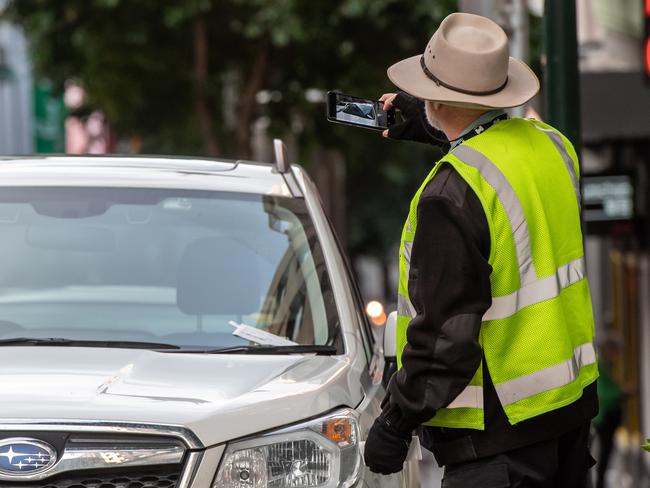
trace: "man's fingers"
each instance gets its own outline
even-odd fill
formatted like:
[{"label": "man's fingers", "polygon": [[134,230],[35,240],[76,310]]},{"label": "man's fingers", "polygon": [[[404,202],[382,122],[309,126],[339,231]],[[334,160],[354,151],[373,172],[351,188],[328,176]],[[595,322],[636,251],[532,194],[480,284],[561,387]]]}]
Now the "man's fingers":
[{"label": "man's fingers", "polygon": [[383,102],[383,109],[386,111],[390,110],[393,106],[393,101],[397,94],[395,93],[384,93],[379,99],[380,102]]},{"label": "man's fingers", "polygon": [[387,138],[388,136],[389,138],[389,133],[388,129],[386,129],[382,132],[382,136]]}]

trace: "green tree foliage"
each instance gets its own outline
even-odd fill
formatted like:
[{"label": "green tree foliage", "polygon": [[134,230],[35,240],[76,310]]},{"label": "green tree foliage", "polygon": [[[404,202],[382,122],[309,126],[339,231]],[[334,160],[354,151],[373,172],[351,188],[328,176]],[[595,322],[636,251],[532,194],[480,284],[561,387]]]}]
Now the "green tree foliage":
[{"label": "green tree foliage", "polygon": [[[201,154],[247,158],[250,152],[251,123],[262,114],[269,116],[271,134],[285,135],[290,131],[296,135],[302,161],[308,161],[315,147],[337,147],[347,163],[349,250],[382,253],[397,239],[410,197],[436,156],[432,148],[383,140],[378,133],[326,123],[323,104],[306,101],[305,92],[309,89],[335,89],[367,97],[378,97],[381,93],[394,90],[385,74],[387,66],[400,59],[421,52],[440,20],[457,6],[454,0],[12,0],[4,15],[23,25],[31,41],[36,71],[61,86],[66,79],[75,78],[86,87],[92,105],[103,109],[116,132],[123,137],[137,135],[143,140],[143,152]],[[257,103],[255,95],[262,89],[281,95],[262,107]]]}]

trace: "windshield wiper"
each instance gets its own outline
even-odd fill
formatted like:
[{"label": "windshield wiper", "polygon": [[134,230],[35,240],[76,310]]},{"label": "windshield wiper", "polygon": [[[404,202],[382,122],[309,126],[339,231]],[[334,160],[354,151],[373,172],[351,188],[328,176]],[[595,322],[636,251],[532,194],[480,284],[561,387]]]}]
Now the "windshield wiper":
[{"label": "windshield wiper", "polygon": [[305,354],[328,355],[333,355],[338,352],[337,347],[330,345],[291,345],[275,346],[264,345],[260,346],[238,346],[210,349],[182,349],[167,352],[180,353],[193,353],[216,354]]},{"label": "windshield wiper", "polygon": [[31,338],[19,337],[21,338],[0,339],[0,346],[58,346],[81,347],[130,348],[136,349],[173,350],[181,349],[179,346],[163,343],[149,342],[129,341],[107,340],[80,340],[61,338]]}]

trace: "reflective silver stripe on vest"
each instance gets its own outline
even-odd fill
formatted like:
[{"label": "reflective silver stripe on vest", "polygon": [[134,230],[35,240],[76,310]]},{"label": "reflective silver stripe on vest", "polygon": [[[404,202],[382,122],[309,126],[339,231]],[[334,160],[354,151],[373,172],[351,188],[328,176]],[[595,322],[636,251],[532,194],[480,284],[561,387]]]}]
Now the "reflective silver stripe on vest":
[{"label": "reflective silver stripe on vest", "polygon": [[564,386],[578,379],[581,368],[596,362],[596,355],[593,344],[591,342],[575,347],[573,357],[563,362],[494,386],[502,406],[506,406],[526,398],[557,388]]},{"label": "reflective silver stripe on vest", "polygon": [[506,178],[496,165],[481,153],[465,144],[461,144],[450,153],[465,163],[478,169],[481,175],[495,191],[507,215],[513,236],[519,269],[521,286],[536,280],[536,276],[530,246],[530,237],[522,206],[514,190]]},{"label": "reflective silver stripe on vest", "polygon": [[[398,302],[397,311],[399,315],[408,317],[412,319],[416,316],[416,311],[409,298],[405,297],[398,293]],[[405,264],[405,274],[408,284],[408,278],[410,274],[410,265],[413,242],[409,241],[405,241],[403,245],[403,256]]]},{"label": "reflective silver stripe on vest", "polygon": [[584,278],[586,265],[583,256],[560,267],[555,274],[538,280],[528,284],[516,291],[508,295],[499,297],[493,297],[491,306],[483,316],[483,321],[502,319],[513,315],[523,308],[557,297],[565,288],[578,282]]},{"label": "reflective silver stripe on vest", "polygon": [[579,208],[581,204],[580,188],[579,180],[576,174],[573,160],[568,153],[560,134],[552,130],[543,128],[533,124],[533,126],[547,135],[554,145],[556,149],[560,154],[564,162],[571,179],[572,184],[575,192]]},{"label": "reflective silver stripe on vest", "polygon": [[417,314],[414,307],[409,299],[400,294],[398,294],[397,312],[399,316],[404,316],[413,319]]},{"label": "reflective silver stripe on vest", "polygon": [[480,386],[469,385],[448,405],[444,408],[483,408],[483,388]]},{"label": "reflective silver stripe on vest", "polygon": [[407,277],[408,277],[408,273],[410,270],[410,265],[412,250],[413,243],[410,241],[405,241],[404,244],[403,249],[404,257],[406,264]]},{"label": "reflective silver stripe on vest", "polygon": [[[558,364],[527,375],[522,376],[495,386],[499,398],[502,406],[509,405],[523,399],[531,397],[540,393],[564,386],[578,379],[581,368],[596,362],[596,354],[592,342],[575,347],[573,356],[569,359]],[[483,408],[483,387],[470,385],[465,388],[446,408]]]}]

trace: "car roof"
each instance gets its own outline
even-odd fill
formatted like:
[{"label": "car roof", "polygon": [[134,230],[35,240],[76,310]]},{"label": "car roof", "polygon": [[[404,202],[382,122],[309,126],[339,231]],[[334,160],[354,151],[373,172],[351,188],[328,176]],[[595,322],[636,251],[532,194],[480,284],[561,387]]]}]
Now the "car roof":
[{"label": "car roof", "polygon": [[292,195],[283,176],[275,170],[273,165],[248,161],[198,158],[186,158],[174,156],[89,156],[46,156],[13,156],[0,158],[0,186],[61,186],[88,187],[164,188],[225,191],[286,196]]}]

